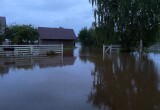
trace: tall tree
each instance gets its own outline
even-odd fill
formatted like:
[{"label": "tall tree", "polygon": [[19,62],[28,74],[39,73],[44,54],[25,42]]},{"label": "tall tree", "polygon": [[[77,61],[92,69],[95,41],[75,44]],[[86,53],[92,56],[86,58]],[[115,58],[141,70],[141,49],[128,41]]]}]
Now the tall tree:
[{"label": "tall tree", "polygon": [[11,40],[13,44],[27,44],[34,43],[34,41],[38,40],[38,30],[31,25],[12,25],[7,27],[6,26],[5,34],[5,38],[9,39]]},{"label": "tall tree", "polygon": [[159,21],[160,13],[160,9],[159,11],[160,5],[160,0],[89,0],[90,4],[91,3],[94,8],[94,13],[96,25],[102,34],[104,41],[104,42],[109,41],[111,41],[108,43],[113,43],[117,42],[117,40],[121,43],[123,47],[128,48],[126,49],[138,48],[140,41],[143,41],[143,46],[147,47],[154,43],[159,36],[157,36],[157,33],[159,28],[160,20]]},{"label": "tall tree", "polygon": [[85,26],[80,32],[78,36],[79,36],[79,39],[82,45],[85,46],[91,46],[93,43],[93,38],[91,36],[91,32],[92,31],[88,30]]}]

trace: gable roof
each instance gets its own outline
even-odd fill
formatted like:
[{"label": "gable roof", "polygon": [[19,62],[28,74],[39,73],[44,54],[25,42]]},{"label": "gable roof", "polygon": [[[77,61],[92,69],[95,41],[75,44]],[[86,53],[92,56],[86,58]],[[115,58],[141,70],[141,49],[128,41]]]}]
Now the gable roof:
[{"label": "gable roof", "polygon": [[73,40],[77,39],[73,29],[69,29],[59,28],[52,28],[42,27],[38,27],[39,37],[41,39],[52,39],[63,40],[61,39],[66,40]]}]

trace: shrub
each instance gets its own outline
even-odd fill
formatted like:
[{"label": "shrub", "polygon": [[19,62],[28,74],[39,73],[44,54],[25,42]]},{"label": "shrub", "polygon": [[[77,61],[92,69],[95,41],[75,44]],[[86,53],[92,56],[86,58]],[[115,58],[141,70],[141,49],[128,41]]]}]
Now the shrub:
[{"label": "shrub", "polygon": [[55,51],[49,51],[48,53],[47,51],[47,56],[52,56],[56,55]]}]

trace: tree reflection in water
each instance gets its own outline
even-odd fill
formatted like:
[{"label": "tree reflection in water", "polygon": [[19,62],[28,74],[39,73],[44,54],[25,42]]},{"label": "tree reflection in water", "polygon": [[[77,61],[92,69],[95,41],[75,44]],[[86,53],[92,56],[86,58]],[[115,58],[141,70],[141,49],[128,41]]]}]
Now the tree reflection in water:
[{"label": "tree reflection in water", "polygon": [[[91,92],[88,97],[88,101],[98,108],[103,108],[107,110],[159,110],[160,108],[160,92],[158,88],[159,82],[158,76],[158,72],[156,68],[155,63],[146,56],[142,56],[125,54],[118,54],[106,55],[105,58],[104,62],[101,55],[101,57],[96,55],[95,56],[92,54],[97,53],[92,48],[90,51],[93,56],[84,58],[85,57],[81,57],[80,56],[81,60],[87,61],[86,60],[93,62],[95,66],[94,70],[90,73],[92,74],[94,79],[93,84],[93,88]],[[81,54],[85,54],[86,50],[85,48],[81,48],[80,53]]]}]

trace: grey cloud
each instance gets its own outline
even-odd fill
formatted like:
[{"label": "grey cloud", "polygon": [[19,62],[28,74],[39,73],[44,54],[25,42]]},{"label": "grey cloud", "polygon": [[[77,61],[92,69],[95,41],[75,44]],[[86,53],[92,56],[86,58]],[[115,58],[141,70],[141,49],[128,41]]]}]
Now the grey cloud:
[{"label": "grey cloud", "polygon": [[66,0],[68,1],[60,0],[33,0],[35,1],[27,0],[23,0],[23,1],[21,0],[20,2],[16,4],[18,7],[24,7],[26,9],[30,10],[34,10],[49,11],[65,11],[73,7],[76,7],[80,5],[84,5],[82,4],[77,4],[77,0]]},{"label": "grey cloud", "polygon": [[79,31],[82,27],[87,26],[89,27],[94,20],[93,18],[93,14],[91,4],[89,4],[88,0],[83,0],[79,1],[75,0],[1,0],[1,4],[0,5],[1,9],[0,12],[0,16],[6,16],[8,25],[14,22],[15,22],[18,24],[33,24],[36,26],[55,27],[59,27],[59,26],[67,28],[73,28],[76,32],[77,35]]}]

